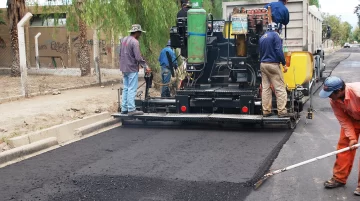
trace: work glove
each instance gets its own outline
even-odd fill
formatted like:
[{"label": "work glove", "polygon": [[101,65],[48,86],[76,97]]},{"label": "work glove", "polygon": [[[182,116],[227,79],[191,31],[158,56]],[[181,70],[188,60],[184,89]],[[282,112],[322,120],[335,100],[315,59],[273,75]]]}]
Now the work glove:
[{"label": "work glove", "polygon": [[288,69],[289,68],[285,65],[284,67],[283,65],[283,70],[284,68],[283,72],[286,73]]},{"label": "work glove", "polygon": [[[355,140],[350,140],[349,147],[353,146],[353,145],[357,144],[357,141]],[[350,148],[351,150],[356,149],[358,148]]]}]

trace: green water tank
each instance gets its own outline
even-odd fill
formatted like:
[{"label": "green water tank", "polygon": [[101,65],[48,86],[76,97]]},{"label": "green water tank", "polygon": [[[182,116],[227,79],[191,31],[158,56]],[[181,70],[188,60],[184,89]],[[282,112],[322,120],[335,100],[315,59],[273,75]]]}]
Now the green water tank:
[{"label": "green water tank", "polygon": [[187,15],[188,38],[188,64],[201,64],[205,62],[205,55],[207,27],[207,16],[206,12],[202,7],[202,0],[191,0],[192,8],[188,10]]}]

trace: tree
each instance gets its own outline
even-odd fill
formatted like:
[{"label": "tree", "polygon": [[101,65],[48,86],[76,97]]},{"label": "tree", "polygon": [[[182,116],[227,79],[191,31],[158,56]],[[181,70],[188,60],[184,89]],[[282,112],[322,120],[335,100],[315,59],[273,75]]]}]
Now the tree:
[{"label": "tree", "polygon": [[351,42],[350,41],[352,26],[347,22],[342,22],[340,26],[340,32],[341,36],[340,39],[340,43],[343,44],[347,42]]},{"label": "tree", "polygon": [[360,41],[360,28],[358,27],[356,27],[352,34],[352,40],[356,41]]},{"label": "tree", "polygon": [[18,35],[17,25],[18,23],[26,13],[25,0],[7,0],[7,17],[9,21],[10,34],[11,40],[12,56],[11,75],[12,77],[20,76],[19,54]]},{"label": "tree", "polygon": [[324,13],[326,14],[323,14],[324,24],[326,24],[330,26],[332,30],[331,37],[330,39],[333,40],[336,45],[339,45],[341,42],[342,37],[341,34],[341,19],[339,16],[333,15],[329,15],[328,13]]},{"label": "tree", "polygon": [[356,6],[355,9],[354,13],[357,14],[358,20],[358,25],[360,28],[360,4]]},{"label": "tree", "polygon": [[319,8],[320,8],[319,0],[309,0],[309,5],[314,5]]},{"label": "tree", "polygon": [[80,42],[79,55],[80,68],[81,72],[81,76],[91,75],[90,56],[90,51],[87,42],[87,28],[86,23],[83,18],[84,10],[83,5],[85,0],[76,0],[72,2],[76,5],[75,7],[78,18],[79,24],[79,38]]}]

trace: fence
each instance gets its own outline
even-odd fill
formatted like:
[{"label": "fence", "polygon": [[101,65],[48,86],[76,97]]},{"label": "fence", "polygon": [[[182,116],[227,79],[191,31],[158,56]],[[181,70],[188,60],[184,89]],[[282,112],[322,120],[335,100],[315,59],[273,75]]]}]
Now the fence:
[{"label": "fence", "polygon": [[[28,80],[28,94],[32,95],[41,94],[57,93],[62,90],[72,88],[77,88],[92,85],[96,85],[99,81],[96,75],[93,49],[94,45],[94,30],[87,30],[87,43],[89,50],[91,73],[89,76],[81,76],[80,65],[80,43],[78,33],[69,33],[65,27],[25,27],[25,36]],[[10,77],[10,69],[12,62],[12,52],[9,33],[9,29],[2,26],[0,30],[0,83],[2,87],[0,94],[0,99],[4,99],[21,95],[21,86],[19,77]],[[98,62],[100,69],[100,79],[102,84],[113,83],[118,83],[121,78],[121,74],[119,70],[119,43],[113,41],[105,40],[106,36],[101,36],[98,42],[99,56]],[[36,47],[36,37],[37,35],[37,50]]]}]

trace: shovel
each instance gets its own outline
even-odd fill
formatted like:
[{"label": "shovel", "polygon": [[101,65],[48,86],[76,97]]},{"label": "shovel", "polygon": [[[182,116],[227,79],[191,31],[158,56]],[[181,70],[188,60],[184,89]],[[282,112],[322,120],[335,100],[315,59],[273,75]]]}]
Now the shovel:
[{"label": "shovel", "polygon": [[318,160],[323,159],[330,156],[350,150],[350,148],[358,148],[360,145],[360,143],[359,143],[357,144],[356,144],[351,147],[344,148],[327,154],[310,159],[293,165],[289,166],[285,168],[274,171],[266,174],[258,181],[254,184],[254,188],[255,190],[259,188],[268,178],[276,174],[281,173],[294,168],[310,163]]}]

